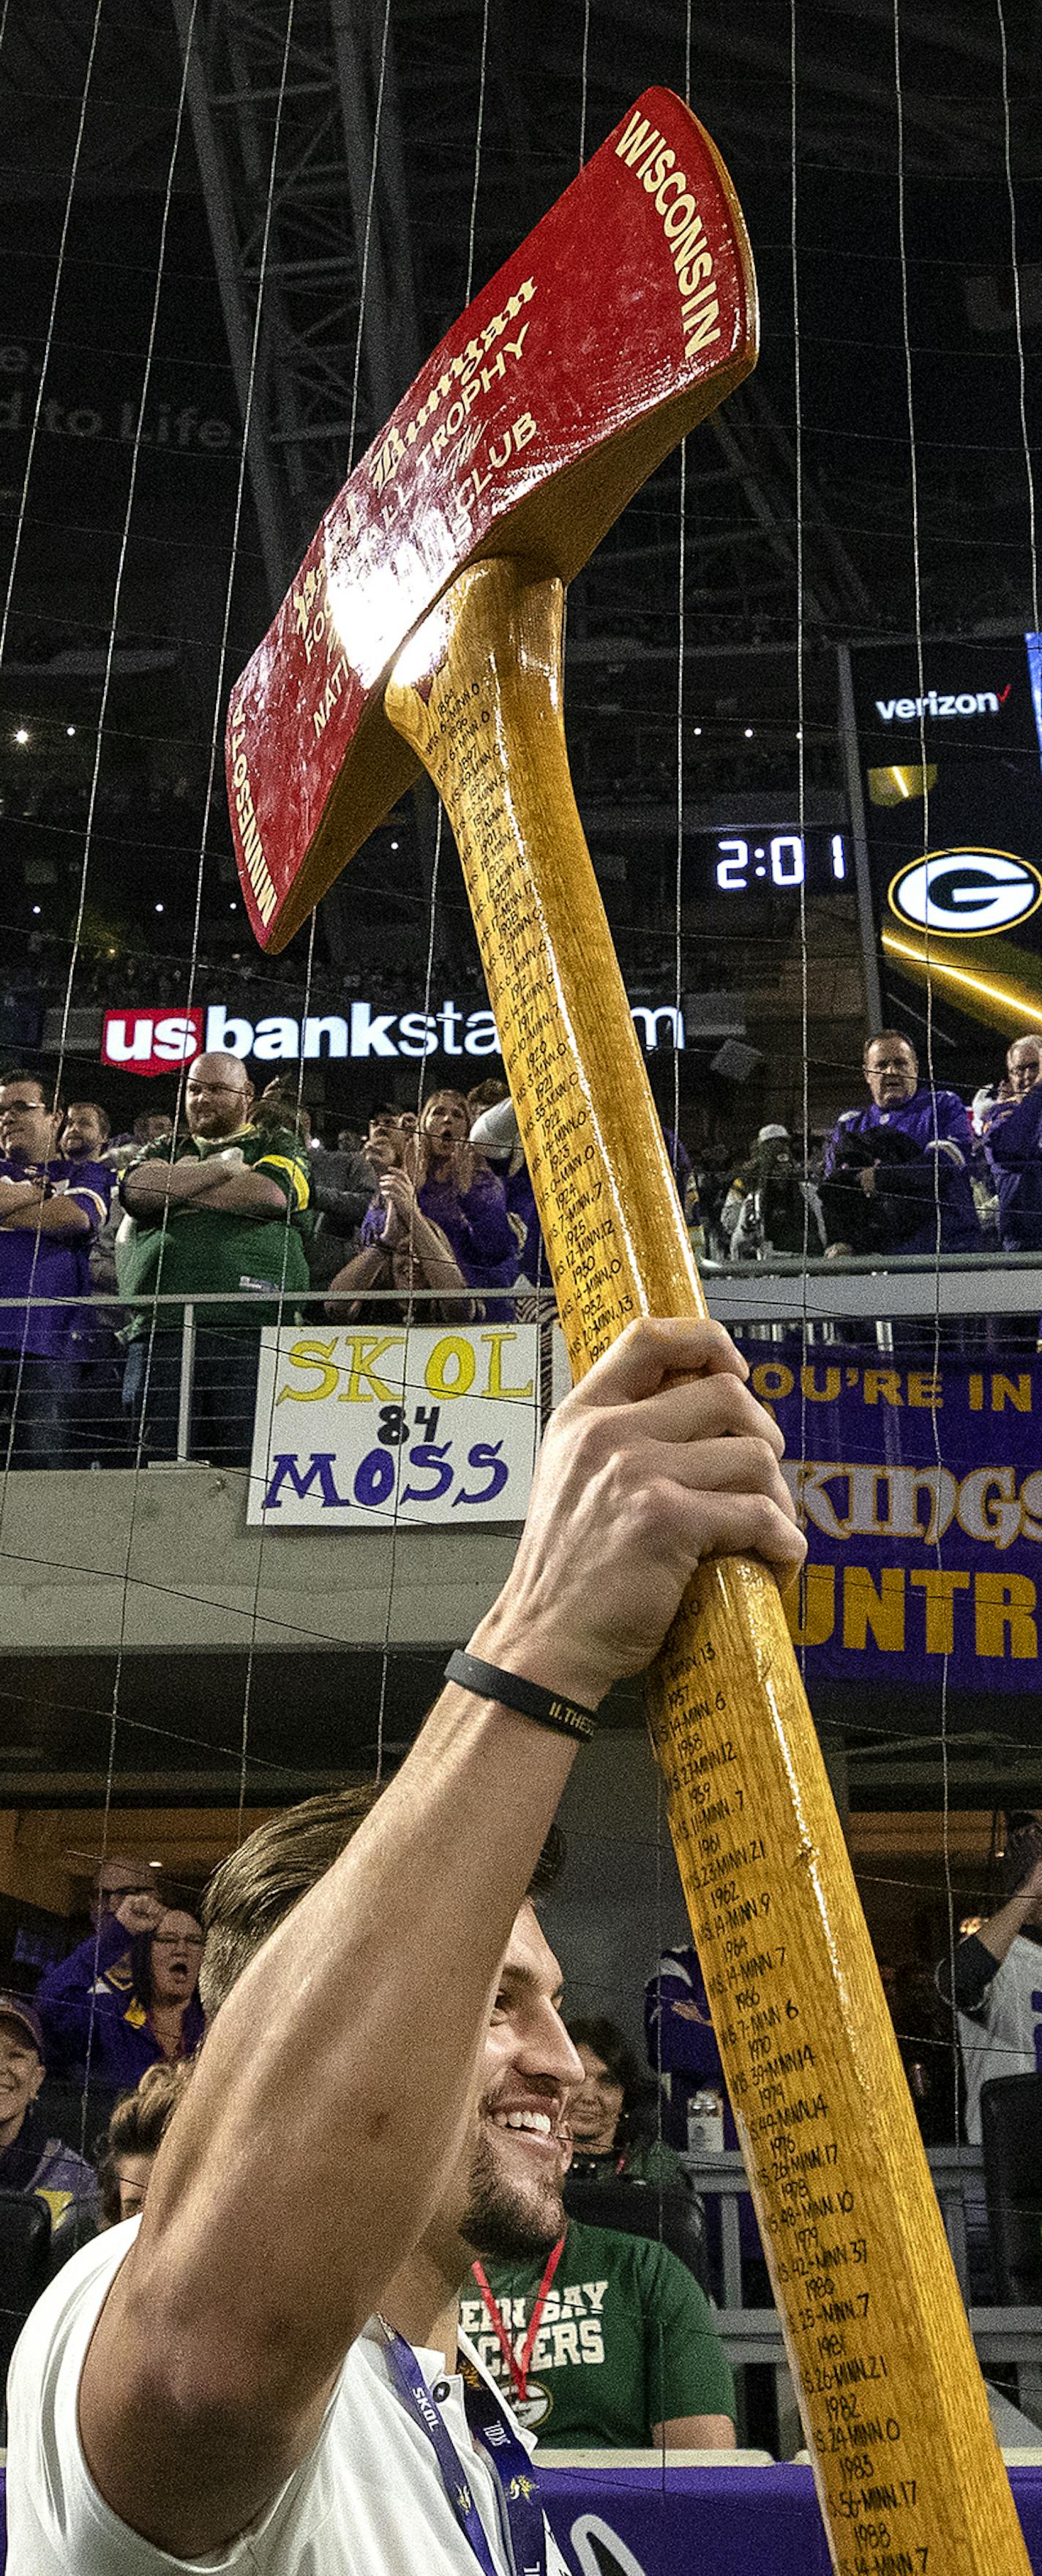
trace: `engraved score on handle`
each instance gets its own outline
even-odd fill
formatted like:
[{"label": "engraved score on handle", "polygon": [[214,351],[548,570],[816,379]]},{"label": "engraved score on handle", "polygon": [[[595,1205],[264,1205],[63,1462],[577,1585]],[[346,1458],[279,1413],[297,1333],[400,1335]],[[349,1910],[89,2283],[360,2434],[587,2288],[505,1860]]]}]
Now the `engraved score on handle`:
[{"label": "engraved score on handle", "polygon": [[[835,2567],[848,2576],[1027,2576],[1027,2561],[853,1876],[773,1578],[755,1562],[728,1559],[701,1567],[648,1682],[649,1722],[667,1788],[669,1821],[815,2463]],[[464,573],[398,659],[385,710],[430,770],[453,824],[555,1282],[574,1377],[579,1377],[637,1314],[705,1313],[704,1299],[569,780],[560,699],[561,586],[493,561]]]}]

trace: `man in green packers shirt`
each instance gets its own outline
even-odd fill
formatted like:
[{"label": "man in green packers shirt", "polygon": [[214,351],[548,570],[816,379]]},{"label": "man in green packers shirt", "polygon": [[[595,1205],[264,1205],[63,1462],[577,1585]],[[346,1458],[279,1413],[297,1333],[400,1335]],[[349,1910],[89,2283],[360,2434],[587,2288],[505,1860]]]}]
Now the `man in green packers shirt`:
[{"label": "man in green packers shirt", "polygon": [[461,2323],[530,2430],[553,2449],[624,2448],[732,2448],[735,2444],[733,2379],[704,2292],[677,2256],[657,2242],[570,2219],[557,2249],[521,2265],[490,2260],[474,2264],[475,2292],[461,2302]]},{"label": "man in green packers shirt", "polygon": [[[305,1212],[309,1199],[309,1166],[291,1131],[253,1126],[250,1117],[254,1094],[241,1059],[218,1051],[193,1060],[184,1090],[188,1133],[150,1146],[123,1176],[119,1192],[132,1225],[129,1241],[116,1244],[119,1289],[135,1306],[123,1393],[150,1459],[175,1456],[180,1376],[180,1310],[159,1305],[151,1312],[146,1301],[160,1293],[193,1298],[207,1292],[234,1292],[240,1303],[198,1307],[191,1451],[223,1465],[249,1465],[257,1362],[257,1325],[276,1321],[309,1282],[304,1245]],[[244,1291],[257,1299],[249,1308],[240,1301]]]}]

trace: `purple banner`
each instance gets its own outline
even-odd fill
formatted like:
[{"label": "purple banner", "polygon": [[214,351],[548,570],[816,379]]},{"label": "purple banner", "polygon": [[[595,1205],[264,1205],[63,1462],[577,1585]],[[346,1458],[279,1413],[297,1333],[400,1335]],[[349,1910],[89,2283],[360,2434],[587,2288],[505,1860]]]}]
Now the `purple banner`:
[{"label": "purple banner", "polygon": [[[733,2463],[715,2468],[614,2468],[608,2451],[601,2467],[575,2470],[541,2467],[540,2482],[551,2525],[569,2564],[583,2576],[793,2576],[828,2576],[831,2563],[810,2467],[789,2464],[758,2468]],[[1028,2468],[1012,2471],[1011,2484],[1033,2570],[1042,2572],[1042,2472]],[[904,2569],[906,2552],[865,2552],[864,2566]]]},{"label": "purple banner", "polygon": [[780,1344],[746,1341],[754,1391],[774,1414],[786,1437],[786,1471],[807,1529],[810,1559],[789,1623],[806,1652],[807,1678],[935,1686],[948,1656],[951,1687],[1008,1692],[1038,1688],[1038,1631],[1042,1574],[1042,1363],[1031,1354],[955,1356],[902,1348],[889,1360],[875,1350],[842,1342],[804,1354],[798,1338]]}]

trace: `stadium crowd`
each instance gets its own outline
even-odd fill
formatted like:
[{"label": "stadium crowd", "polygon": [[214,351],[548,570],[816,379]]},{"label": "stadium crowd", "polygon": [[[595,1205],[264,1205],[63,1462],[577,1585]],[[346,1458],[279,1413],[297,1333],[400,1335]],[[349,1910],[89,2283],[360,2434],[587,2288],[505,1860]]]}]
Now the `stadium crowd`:
[{"label": "stadium crowd", "polygon": [[[288,1312],[305,1292],[325,1291],[333,1320],[386,1319],[421,1289],[431,1321],[497,1316],[550,1288],[534,1197],[505,1083],[493,1077],[468,1093],[440,1087],[417,1109],[392,1100],[377,1105],[363,1131],[341,1127],[328,1143],[285,1074],[257,1095],[241,1060],[230,1053],[197,1057],[188,1069],[178,1130],[166,1113],[141,1115],[130,1133],[113,1136],[105,1104],[91,1099],[57,1102],[43,1074],[15,1067],[0,1078],[0,1415],[10,1465],[117,1464],[131,1453],[161,1461],[177,1454],[182,1303],[204,1298],[197,1315],[192,1452],[229,1466],[248,1463],[258,1324]],[[970,1103],[925,1076],[908,1037],[887,1028],[865,1045],[862,1100],[842,1111],[830,1136],[797,1138],[777,1121],[761,1127],[744,1156],[704,1155],[696,1169],[680,1139],[665,1131],[686,1222],[698,1257],[733,1263],[860,1256],[888,1262],[916,1254],[1042,1250],[1042,1036],[1029,1031],[1010,1044],[1004,1074]]]}]

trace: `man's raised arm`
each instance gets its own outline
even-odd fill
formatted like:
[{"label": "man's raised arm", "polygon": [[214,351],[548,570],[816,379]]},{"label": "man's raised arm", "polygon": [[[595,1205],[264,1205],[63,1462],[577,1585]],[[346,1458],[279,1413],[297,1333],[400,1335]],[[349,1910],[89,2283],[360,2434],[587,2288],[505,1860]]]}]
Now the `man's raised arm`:
[{"label": "man's raised arm", "polygon": [[[573,1741],[453,1685],[441,1694],[404,1766],[341,1857],[265,1943],[224,2004],[157,2165],[140,2234],[112,2286],[84,2368],[79,2411],[88,2465],[115,2512],[178,2557],[210,2552],[249,2524],[312,2447],[345,2352],[429,2222],[462,2143],[500,1959],[575,1756]],[[746,1367],[719,1326],[688,1321],[634,1325],[560,1407],[545,1438],[522,1539],[508,1584],[470,1642],[481,1659],[593,1709],[616,1678],[641,1671],[657,1650],[697,1560],[707,1552],[755,1551],[788,1575],[804,1555],[779,1466],[779,1432],[742,1383]]]}]

